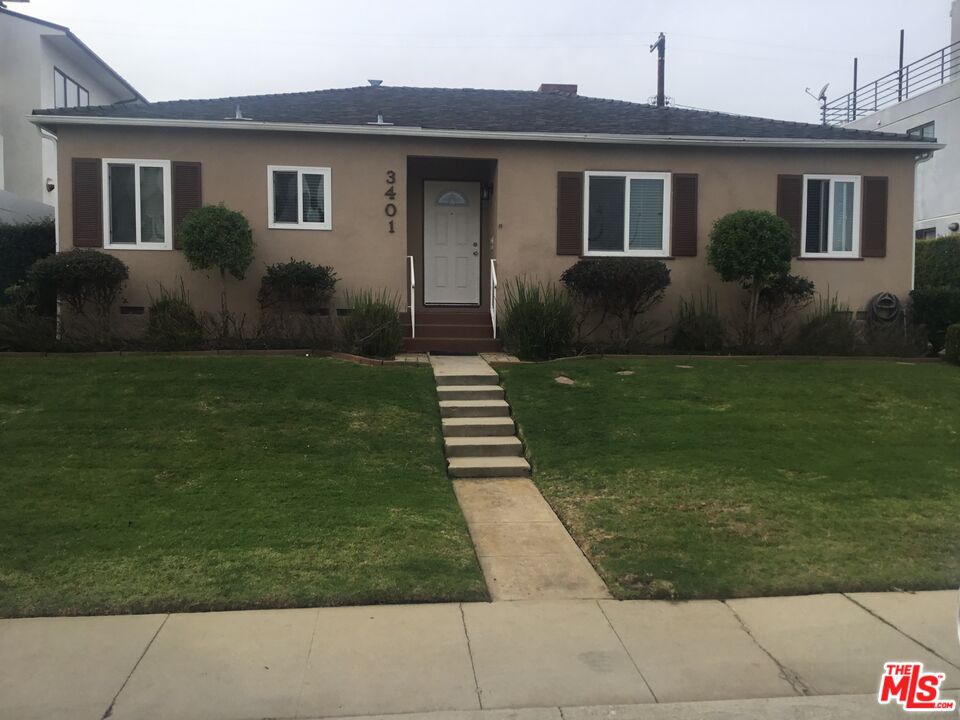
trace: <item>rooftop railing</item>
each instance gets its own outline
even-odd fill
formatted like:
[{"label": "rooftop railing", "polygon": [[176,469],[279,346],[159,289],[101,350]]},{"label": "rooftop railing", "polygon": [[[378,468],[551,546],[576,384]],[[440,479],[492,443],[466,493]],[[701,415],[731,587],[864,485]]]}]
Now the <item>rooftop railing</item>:
[{"label": "rooftop railing", "polygon": [[843,125],[875,112],[883,108],[906,100],[934,87],[944,84],[954,78],[954,73],[960,73],[960,40],[866,84],[857,87],[849,93],[823,104],[821,110],[823,124]]}]

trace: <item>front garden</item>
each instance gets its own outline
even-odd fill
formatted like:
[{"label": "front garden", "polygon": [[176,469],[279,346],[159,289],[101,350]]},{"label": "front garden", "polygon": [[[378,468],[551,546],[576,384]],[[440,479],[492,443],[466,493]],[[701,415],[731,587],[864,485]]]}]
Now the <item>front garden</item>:
[{"label": "front garden", "polygon": [[508,397],[533,465],[535,482],[613,591],[620,598],[716,598],[846,591],[955,588],[960,582],[960,398],[960,372],[944,363],[838,360],[731,359],[663,360],[579,360],[500,367]]},{"label": "front garden", "polygon": [[465,524],[445,472],[432,374],[428,368],[389,366],[372,368],[315,358],[50,357],[37,359],[0,358],[0,616],[87,614],[486,599],[486,589]]}]

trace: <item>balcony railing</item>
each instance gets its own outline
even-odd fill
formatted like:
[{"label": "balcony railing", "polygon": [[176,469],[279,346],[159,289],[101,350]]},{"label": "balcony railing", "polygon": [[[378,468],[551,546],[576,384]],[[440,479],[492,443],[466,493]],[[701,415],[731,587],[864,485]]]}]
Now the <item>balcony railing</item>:
[{"label": "balcony railing", "polygon": [[823,124],[843,125],[950,81],[955,73],[960,73],[960,40],[896,70],[874,81],[857,87],[850,93],[823,104],[821,110]]}]

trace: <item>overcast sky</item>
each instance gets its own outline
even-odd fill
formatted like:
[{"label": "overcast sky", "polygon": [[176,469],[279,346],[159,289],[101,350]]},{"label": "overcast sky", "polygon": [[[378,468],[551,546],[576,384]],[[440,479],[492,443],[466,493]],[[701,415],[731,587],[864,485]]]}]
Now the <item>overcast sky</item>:
[{"label": "overcast sky", "polygon": [[896,69],[899,29],[905,29],[907,63],[950,43],[949,0],[482,0],[339,0],[33,0],[29,4],[11,3],[9,8],[68,26],[150,100],[271,93],[354,86],[376,77],[391,85],[536,89],[541,82],[577,83],[583,95],[646,102],[656,91],[656,54],[647,52],[661,30],[667,35],[666,91],[676,104],[753,115],[817,122],[817,103],[803,92],[830,83],[830,98],[851,90],[853,56],[859,56],[861,83]]}]

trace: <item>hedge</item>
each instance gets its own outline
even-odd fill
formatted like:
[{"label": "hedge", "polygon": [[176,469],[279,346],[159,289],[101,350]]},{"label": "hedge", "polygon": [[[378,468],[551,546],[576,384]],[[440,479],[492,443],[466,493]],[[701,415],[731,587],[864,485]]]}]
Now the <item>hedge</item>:
[{"label": "hedge", "polygon": [[942,287],[960,288],[960,233],[931,240],[920,241],[916,243],[915,286],[922,289]]},{"label": "hedge", "polygon": [[931,352],[935,354],[944,348],[945,336],[949,326],[960,322],[960,287],[954,288],[938,288],[916,289],[911,292],[911,308],[913,320],[926,329],[927,337],[931,347]]},{"label": "hedge", "polygon": [[945,356],[947,360],[955,364],[960,365],[960,323],[956,323],[948,326],[945,336]]},{"label": "hedge", "polygon": [[0,304],[10,303],[10,299],[2,292],[7,288],[24,280],[30,267],[38,260],[55,253],[55,225],[52,219],[46,220],[15,224],[0,224]]}]

